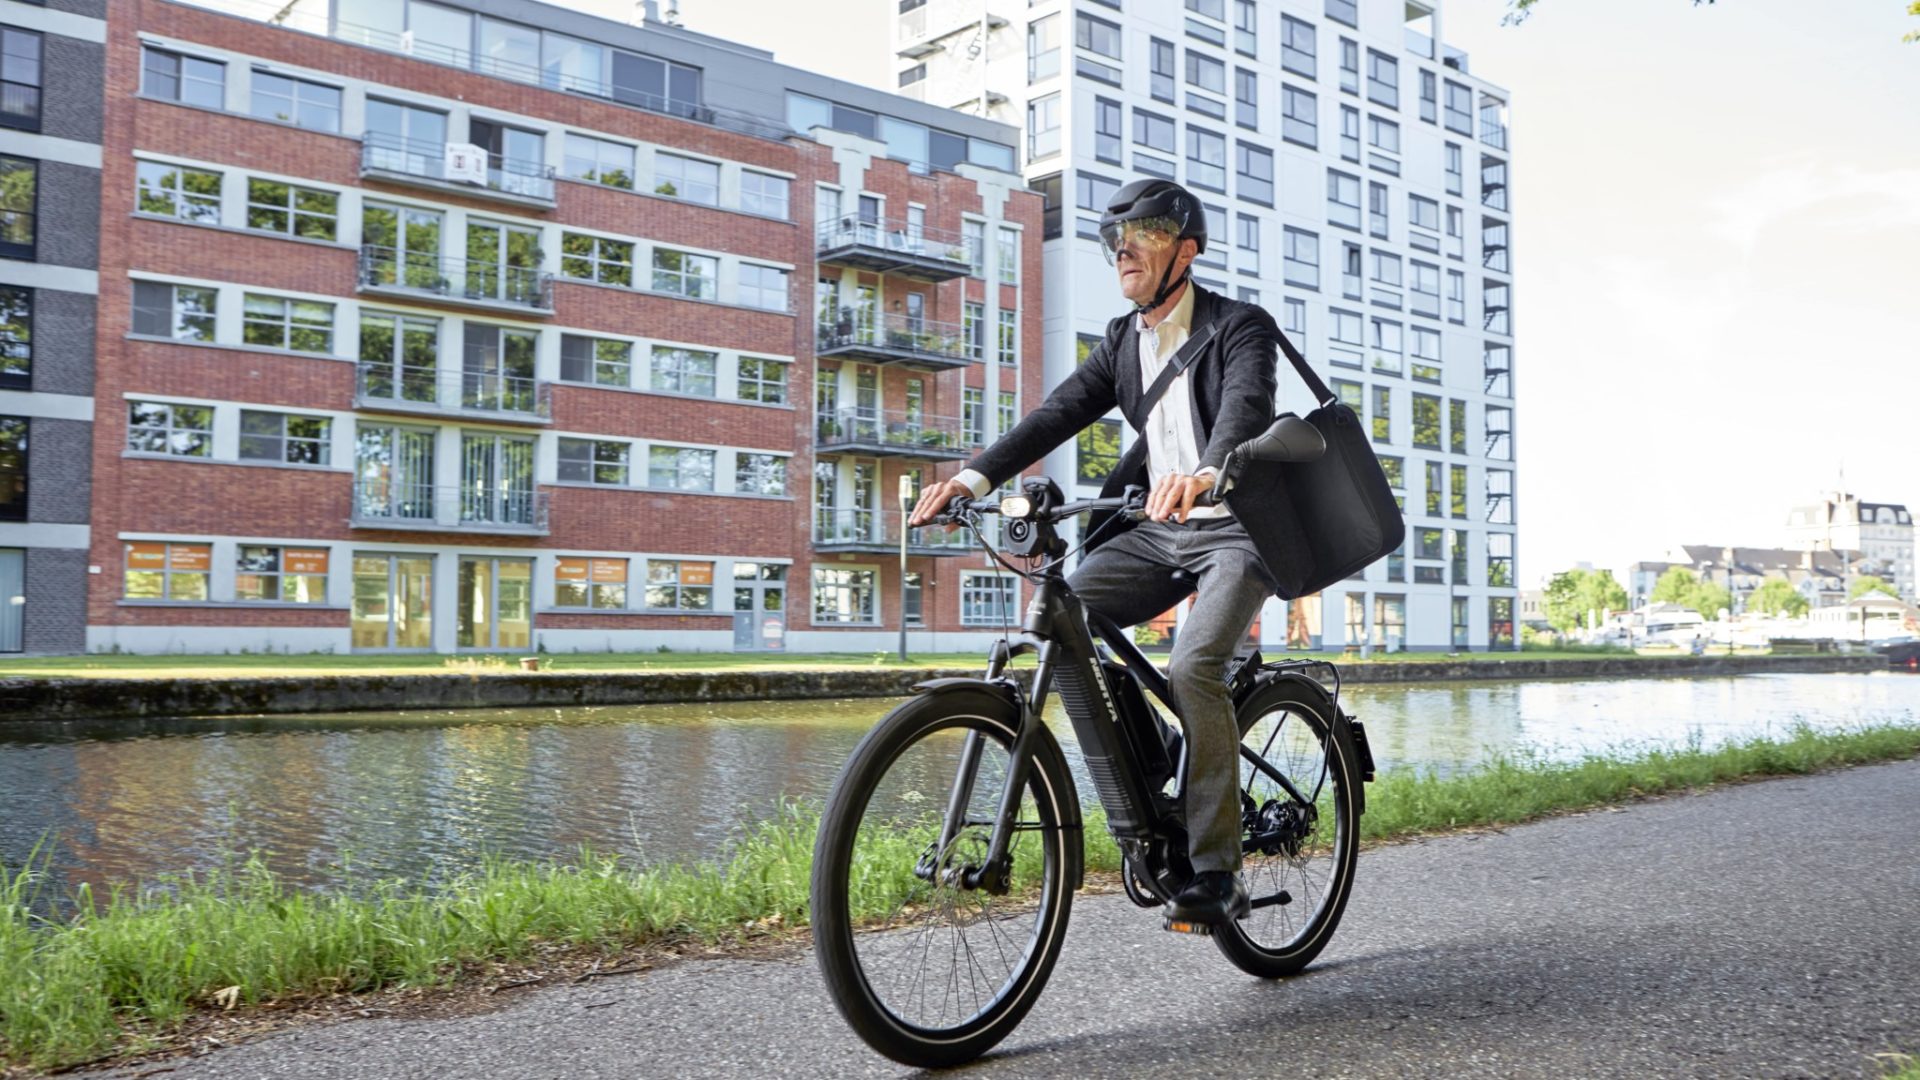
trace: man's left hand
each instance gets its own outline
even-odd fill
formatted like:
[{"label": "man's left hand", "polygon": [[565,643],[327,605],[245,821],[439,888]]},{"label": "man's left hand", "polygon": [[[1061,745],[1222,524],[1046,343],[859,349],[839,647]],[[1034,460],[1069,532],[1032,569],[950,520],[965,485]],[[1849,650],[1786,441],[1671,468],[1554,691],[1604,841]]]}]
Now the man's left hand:
[{"label": "man's left hand", "polygon": [[1145,509],[1149,519],[1160,523],[1172,519],[1184,523],[1199,497],[1213,487],[1214,479],[1210,476],[1197,476],[1178,474],[1167,474],[1156,484],[1147,501]]}]

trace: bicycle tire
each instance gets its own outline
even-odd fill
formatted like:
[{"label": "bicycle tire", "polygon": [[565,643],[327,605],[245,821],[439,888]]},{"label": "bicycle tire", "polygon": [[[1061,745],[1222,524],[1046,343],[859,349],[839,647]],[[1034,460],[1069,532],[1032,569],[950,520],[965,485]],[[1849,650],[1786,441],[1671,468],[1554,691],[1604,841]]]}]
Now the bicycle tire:
[{"label": "bicycle tire", "polygon": [[[914,698],[885,717],[860,742],[832,785],[816,842],[810,892],[815,954],[834,1004],[854,1031],[872,1048],[899,1063],[917,1067],[951,1066],[975,1059],[1007,1036],[1026,1015],[1048,980],[1065,938],[1073,891],[1081,881],[1083,851],[1075,789],[1063,755],[1049,730],[1041,728],[1022,810],[1030,803],[1037,827],[1015,836],[1038,835],[1039,885],[1032,926],[1024,947],[984,1006],[950,1024],[926,1021],[927,983],[921,983],[921,1012],[910,1016],[915,983],[907,983],[904,1008],[895,993],[882,993],[875,983],[896,987],[899,978],[881,972],[876,954],[899,943],[886,935],[938,934],[941,903],[987,905],[998,900],[976,890],[949,889],[945,900],[935,900],[939,881],[906,887],[925,890],[927,915],[918,929],[899,916],[902,909],[917,920],[910,897],[877,928],[854,912],[856,852],[871,805],[906,753],[947,732],[979,731],[985,736],[982,769],[994,747],[1004,756],[1016,734],[1018,711],[1003,692],[984,686],[950,688]],[[899,871],[870,861],[858,867],[860,888],[873,889],[875,880]],[[997,937],[991,912],[980,915],[1003,962],[1014,932]],[[1003,783],[987,783],[972,805],[997,804]],[[955,923],[965,914],[946,907],[947,932],[963,941],[966,928]],[[948,769],[935,804],[943,811],[954,770]],[[976,982],[974,950],[966,948],[968,982]],[[905,948],[894,950],[911,958],[914,939],[904,937]],[[875,834],[887,830],[883,812]],[[946,1019],[944,994],[939,1021]],[[875,845],[865,850],[899,850]],[[961,946],[952,947],[956,965]]]},{"label": "bicycle tire", "polygon": [[[1292,740],[1309,733],[1321,752],[1317,761],[1305,767],[1269,761],[1325,806],[1296,852],[1247,852],[1242,873],[1254,902],[1258,905],[1250,917],[1219,928],[1212,937],[1230,963],[1259,978],[1279,978],[1299,973],[1321,952],[1337,927],[1350,895],[1357,864],[1360,768],[1344,716],[1325,694],[1292,678],[1273,678],[1255,689],[1236,714],[1244,742],[1257,754],[1270,755],[1289,718],[1298,717],[1306,730],[1285,735]],[[1248,776],[1271,782],[1242,758],[1240,768],[1243,811],[1266,805]],[[1310,871],[1306,852],[1318,852],[1321,839],[1326,839],[1325,873]],[[1253,815],[1243,814],[1243,838],[1253,836]],[[1293,904],[1304,899],[1313,909],[1295,918]],[[1297,889],[1306,895],[1277,903],[1280,894]],[[1321,832],[1320,823],[1330,819],[1330,837]],[[1287,718],[1272,724],[1265,722],[1278,712]],[[1269,797],[1281,790],[1274,783]]]}]

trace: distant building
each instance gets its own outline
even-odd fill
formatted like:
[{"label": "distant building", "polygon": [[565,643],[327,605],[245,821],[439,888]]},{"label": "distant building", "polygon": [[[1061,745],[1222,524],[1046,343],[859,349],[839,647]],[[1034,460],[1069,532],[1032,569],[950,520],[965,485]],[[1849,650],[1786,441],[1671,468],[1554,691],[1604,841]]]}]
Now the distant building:
[{"label": "distant building", "polygon": [[1916,597],[1915,564],[1915,531],[1912,515],[1904,504],[1864,502],[1851,493],[1829,490],[1818,502],[1792,508],[1787,519],[1788,546],[1799,550],[1830,551],[1856,555],[1861,566],[1856,572],[1876,575],[1893,584],[1902,598],[1910,600]]},{"label": "distant building", "polygon": [[[1770,579],[1787,580],[1815,609],[1845,603],[1847,582],[1861,572],[1858,560],[1850,570],[1839,555],[1829,551],[1809,551],[1784,548],[1729,547],[1711,545],[1681,545],[1670,551],[1667,566],[1679,565],[1729,590],[1734,597],[1733,611],[1744,611],[1752,594]],[[1714,612],[1702,612],[1706,617],[1714,617]],[[1646,562],[1635,566],[1661,565]]]},{"label": "distant building", "polygon": [[1641,561],[1629,564],[1623,577],[1623,584],[1627,591],[1632,605],[1636,609],[1645,605],[1650,599],[1659,577],[1676,564],[1664,561]]}]

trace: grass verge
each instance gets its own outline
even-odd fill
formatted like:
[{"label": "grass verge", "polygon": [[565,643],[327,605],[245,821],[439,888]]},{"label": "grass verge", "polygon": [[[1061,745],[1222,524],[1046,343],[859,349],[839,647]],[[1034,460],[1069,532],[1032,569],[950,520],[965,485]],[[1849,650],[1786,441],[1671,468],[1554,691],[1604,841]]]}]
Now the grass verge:
[{"label": "grass verge", "polygon": [[[253,858],[224,871],[79,898],[79,915],[58,922],[37,917],[40,859],[21,871],[0,870],[0,1064],[51,1069],[165,1045],[169,1034],[198,1011],[397,987],[447,985],[481,964],[520,960],[557,947],[608,951],[671,940],[719,941],[805,924],[815,811],[788,805],[779,815],[746,831],[715,861],[693,866],[638,867],[586,851],[569,865],[497,862],[432,894],[400,883],[379,884],[352,896],[296,891]],[[1783,737],[1556,762],[1523,756],[1496,759],[1481,770],[1449,777],[1401,772],[1385,774],[1370,790],[1362,837],[1375,842],[1465,827],[1504,825],[1584,807],[1739,780],[1920,756],[1920,725],[1889,725],[1838,731],[1797,728]],[[1089,870],[1117,870],[1118,856],[1095,813],[1086,834]],[[862,911],[885,911],[892,899],[883,888],[855,898]]]}]

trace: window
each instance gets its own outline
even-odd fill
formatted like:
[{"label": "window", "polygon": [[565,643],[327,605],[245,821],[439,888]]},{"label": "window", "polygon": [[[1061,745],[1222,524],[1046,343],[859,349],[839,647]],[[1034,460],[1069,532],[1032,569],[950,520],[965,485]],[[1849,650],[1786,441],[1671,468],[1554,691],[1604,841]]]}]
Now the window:
[{"label": "window", "polygon": [[327,576],[330,551],[324,548],[291,548],[242,544],[236,548],[235,600],[248,602],[297,603],[323,604],[327,597]]},{"label": "window", "polygon": [[1437,77],[1433,71],[1422,68],[1419,72],[1420,91],[1419,116],[1421,120],[1430,123],[1436,123],[1438,104]]},{"label": "window", "polygon": [[249,345],[314,353],[331,353],[333,345],[334,304],[253,294],[245,294],[243,312],[243,341]]},{"label": "window", "polygon": [[750,170],[743,170],[741,174],[741,210],[784,220],[790,217],[790,183],[787,178]]},{"label": "window", "polygon": [[1450,269],[1446,271],[1447,285],[1446,316],[1449,321],[1463,325],[1465,320],[1464,283],[1464,272]]},{"label": "window", "polygon": [[1060,152],[1061,94],[1054,93],[1029,101],[1027,119],[1028,143],[1028,157],[1031,162]]},{"label": "window", "polygon": [[1217,21],[1225,21],[1224,0],[1185,0],[1185,8],[1189,11],[1206,16]]},{"label": "window", "polygon": [[1115,60],[1122,59],[1122,35],[1120,25],[1083,13],[1077,13],[1075,19],[1075,45]]},{"label": "window", "polygon": [[1453,583],[1463,585],[1470,584],[1468,577],[1468,558],[1469,532],[1463,529],[1451,530],[1452,545],[1450,551],[1450,567]]},{"label": "window", "polygon": [[1376,317],[1372,319],[1373,339],[1373,350],[1372,365],[1374,370],[1398,375],[1402,369],[1402,352],[1401,323]]},{"label": "window", "polygon": [[985,346],[984,307],[981,303],[967,302],[963,304],[963,337],[968,356],[973,360],[985,361]]},{"label": "window", "polygon": [[[1400,151],[1400,130],[1397,122],[1369,114],[1368,119],[1369,146],[1385,154],[1398,155]],[[1399,162],[1374,155],[1370,160],[1370,166],[1395,175],[1399,174]]]},{"label": "window", "polygon": [[634,242],[568,232],[562,234],[560,274],[568,278],[631,287],[633,283]]},{"label": "window", "polygon": [[0,389],[29,389],[31,384],[32,352],[33,290],[16,286],[0,285]]},{"label": "window", "polygon": [[209,599],[209,574],[211,562],[211,545],[203,543],[134,542],[125,544],[124,598],[133,600],[205,601]]},{"label": "window", "polygon": [[1257,14],[1255,0],[1234,0],[1235,51],[1251,57],[1257,55]]},{"label": "window", "polygon": [[1434,199],[1410,193],[1408,217],[1410,227],[1437,233],[1440,228],[1439,205]]},{"label": "window", "polygon": [[993,572],[963,571],[962,576],[961,603],[961,624],[968,626],[1006,626],[1014,623],[1017,603],[1016,583],[1012,576]]},{"label": "window", "polygon": [[1363,299],[1362,270],[1363,251],[1360,245],[1341,241],[1342,253],[1341,269],[1342,279],[1342,294],[1345,298],[1358,301]]},{"label": "window", "polygon": [[1364,346],[1364,329],[1362,316],[1353,312],[1330,308],[1329,312],[1331,323],[1330,334],[1332,341],[1358,346]]},{"label": "window", "polygon": [[650,387],[654,390],[711,398],[716,396],[717,353],[656,344],[652,351],[650,370]]},{"label": "window", "polygon": [[[1375,596],[1375,615],[1372,641],[1375,646],[1389,652],[1403,651],[1405,639],[1405,596],[1380,594]],[[1403,580],[1402,576],[1391,580]]]},{"label": "window", "polygon": [[1236,160],[1238,191],[1239,197],[1269,206],[1273,206],[1273,155],[1271,150],[1236,141]]},{"label": "window", "polygon": [[[1001,365],[1010,366],[1016,365],[1018,356],[1017,343],[1018,333],[1017,312],[1011,309],[1002,308],[998,312],[997,359]],[[1009,425],[1003,425],[1001,430],[1005,431]]]},{"label": "window", "polygon": [[1359,54],[1357,42],[1343,37],[1339,39],[1340,59],[1340,89],[1345,92],[1359,94]]},{"label": "window", "polygon": [[971,445],[980,446],[986,443],[986,422],[984,389],[966,386],[963,390],[963,405],[962,428]]},{"label": "window", "polygon": [[1250,70],[1235,68],[1235,96],[1236,104],[1235,121],[1239,126],[1250,128],[1258,128],[1258,101],[1257,74]]},{"label": "window", "polygon": [[662,152],[655,155],[655,180],[653,190],[656,194],[710,206],[718,206],[720,168],[717,163]]},{"label": "window", "polygon": [[1410,308],[1416,314],[1438,317],[1440,310],[1439,284],[1440,274],[1438,266],[1414,260],[1410,262],[1411,272],[1410,290],[1412,294]]},{"label": "window", "polygon": [[718,257],[701,255],[656,247],[653,252],[652,286],[654,290],[697,299],[717,299]]},{"label": "window", "polygon": [[1444,465],[1437,461],[1426,461],[1425,468],[1426,515],[1436,517],[1443,516],[1443,508],[1444,492],[1442,482]]},{"label": "window", "polygon": [[1467,466],[1458,464],[1449,466],[1449,512],[1451,517],[1463,519],[1467,517]]},{"label": "window", "polygon": [[1121,421],[1101,418],[1078,434],[1076,442],[1076,479],[1081,485],[1101,486],[1118,467],[1121,455]]},{"label": "window", "polygon": [[709,611],[713,610],[713,563],[705,561],[648,559],[646,563],[646,607],[652,609]]},{"label": "window", "polygon": [[1489,532],[1487,536],[1487,585],[1494,587],[1512,587],[1514,582],[1513,567],[1513,533]]},{"label": "window", "polygon": [[341,126],[342,90],[337,87],[274,74],[255,68],[252,73],[251,113],[256,117],[291,123],[301,127],[324,132],[340,132]]},{"label": "window", "polygon": [[1449,448],[1451,453],[1462,454],[1468,453],[1467,410],[1467,403],[1459,399],[1449,399]]},{"label": "window", "polygon": [[1462,208],[1450,205],[1445,208],[1446,253],[1451,257],[1461,259],[1464,254],[1464,212]]},{"label": "window", "polygon": [[1439,331],[1424,327],[1415,326],[1410,328],[1411,337],[1412,373],[1414,379],[1431,382],[1441,382],[1441,355],[1440,350],[1441,336]]},{"label": "window", "polygon": [[1401,306],[1402,265],[1400,255],[1374,248],[1370,253],[1372,290],[1369,299],[1375,303],[1397,308]]},{"label": "window", "polygon": [[1063,195],[1061,175],[1057,173],[1035,179],[1031,184],[1031,189],[1040,193],[1043,201],[1042,212],[1042,240],[1056,239],[1063,235]]},{"label": "window", "polygon": [[[1307,306],[1305,300],[1289,297],[1284,300],[1283,320],[1282,329],[1296,341],[1296,347],[1304,355],[1308,350],[1307,327]],[[1257,293],[1250,302],[1258,303]]]},{"label": "window", "polygon": [[1189,48],[1186,54],[1186,82],[1191,87],[1224,96],[1226,88],[1225,81],[1225,66],[1223,62]]},{"label": "window", "polygon": [[963,244],[969,263],[969,272],[972,277],[985,278],[985,223],[977,220],[963,220],[962,227]]},{"label": "window", "polygon": [[789,309],[788,271],[769,266],[742,262],[739,266],[739,303],[760,309],[785,312]]},{"label": "window", "polygon": [[1445,188],[1447,193],[1458,196],[1462,194],[1463,175],[1462,150],[1458,144],[1447,142],[1444,147]]},{"label": "window", "polygon": [[1153,37],[1150,41],[1150,95],[1157,100],[1172,103],[1175,99],[1175,46],[1170,42]]},{"label": "window", "polygon": [[781,455],[743,452],[736,456],[735,491],[744,494],[771,496],[780,496],[786,494],[787,458]]},{"label": "window", "polygon": [[1242,255],[1241,269],[1245,272],[1259,274],[1261,266],[1261,224],[1259,218],[1251,214],[1241,213],[1236,215],[1235,247],[1239,249]]},{"label": "window", "polygon": [[554,605],[558,607],[618,610],[627,608],[628,561],[624,559],[595,559],[575,557],[561,557],[556,560]]},{"label": "window", "polygon": [[338,239],[338,195],[334,192],[297,186],[282,182],[257,178],[248,178],[247,228],[302,238],[332,242]]},{"label": "window", "polygon": [[242,409],[240,420],[239,459],[323,466],[330,464],[331,419],[325,417]]},{"label": "window", "polygon": [[1386,185],[1378,182],[1369,182],[1369,234],[1382,239],[1389,239],[1390,218],[1389,193]]},{"label": "window", "polygon": [[1432,395],[1416,393],[1412,395],[1412,445],[1417,448],[1439,450],[1441,443],[1440,399]]},{"label": "window", "polygon": [[1059,17],[1056,13],[1032,20],[1028,25],[1027,45],[1028,81],[1032,83],[1058,75],[1060,66],[1059,39],[1058,29]]},{"label": "window", "polygon": [[1357,8],[1355,0],[1326,0],[1325,11],[1326,16],[1346,24],[1357,29]]},{"label": "window", "polygon": [[1509,272],[1508,247],[1508,224],[1498,219],[1482,217],[1482,246],[1484,267],[1499,272]]},{"label": "window", "polygon": [[0,520],[25,521],[28,513],[29,448],[28,444],[30,421],[27,417],[0,416]]},{"label": "window", "polygon": [[1402,541],[1395,550],[1389,553],[1386,562],[1385,576],[1387,581],[1404,583],[1406,579],[1406,562],[1405,553],[1406,543],[1403,535]]},{"label": "window", "polygon": [[1404,479],[1404,458],[1388,455],[1378,455],[1378,459],[1385,477],[1391,489],[1395,491],[1403,491],[1405,486]]},{"label": "window", "polygon": [[[1229,234],[1229,219],[1224,208],[1210,204],[1202,203],[1202,209],[1205,215],[1207,230],[1210,241],[1207,252],[1196,257],[1196,263],[1204,263],[1224,267],[1231,246],[1227,238]],[[1198,279],[1205,286],[1218,292],[1225,292],[1225,285]]]},{"label": "window", "polygon": [[738,364],[737,396],[739,400],[759,402],[765,404],[786,404],[788,400],[788,376],[790,364],[783,361],[765,358],[741,357]]},{"label": "window", "polygon": [[225,94],[224,82],[225,64],[144,47],[142,61],[142,94],[159,99],[214,109],[223,109]]},{"label": "window", "polygon": [[1391,108],[1398,108],[1397,60],[1393,57],[1369,48],[1368,53],[1367,96],[1370,101]]},{"label": "window", "polygon": [[623,487],[628,484],[631,446],[626,441],[564,438],[558,440],[556,475],[559,481]]},{"label": "window", "polygon": [[648,486],[656,488],[690,491],[710,491],[714,490],[715,451],[659,445],[649,447],[649,464]]},{"label": "window", "polygon": [[1134,141],[1139,145],[1167,154],[1175,153],[1175,126],[1172,119],[1136,108],[1134,112]]},{"label": "window", "polygon": [[213,305],[219,294],[210,288],[195,288],[189,284],[165,284],[155,281],[136,281],[132,286],[132,332],[187,342],[211,342],[213,338]]},{"label": "window", "polygon": [[1509,287],[1506,283],[1490,280],[1483,280],[1483,328],[1491,333],[1510,334],[1510,320]]},{"label": "window", "polygon": [[561,338],[561,379],[568,381],[623,387],[631,386],[631,342],[566,334]]},{"label": "window", "polygon": [[816,567],[812,570],[812,621],[816,624],[876,624],[878,591],[873,570]]},{"label": "window", "polygon": [[1003,434],[1010,430],[1016,422],[1016,409],[1015,394],[1011,391],[1000,391],[997,399],[996,420],[998,433]]},{"label": "window", "polygon": [[633,189],[635,172],[635,147],[569,132],[564,139],[564,176],[623,189]]},{"label": "window", "polygon": [[142,213],[161,215],[201,224],[219,224],[222,177],[220,173],[152,162],[137,162],[137,210]]},{"label": "window", "polygon": [[1391,442],[1391,388],[1386,386],[1373,386],[1372,391],[1372,401],[1371,432],[1373,441],[1381,443]]},{"label": "window", "polygon": [[1317,234],[1288,226],[1284,230],[1284,279],[1288,284],[1317,289],[1319,284],[1318,263],[1319,242]]},{"label": "window", "polygon": [[1360,130],[1361,122],[1359,110],[1352,106],[1340,105],[1341,130],[1340,137],[1340,154],[1344,160],[1355,163],[1360,162]]},{"label": "window", "polygon": [[1328,170],[1328,219],[1331,224],[1356,230],[1360,229],[1360,180],[1356,177],[1335,171]]},{"label": "window", "polygon": [[206,458],[211,457],[212,443],[211,428],[213,412],[212,407],[137,401],[130,401],[128,449],[135,452]]},{"label": "window", "polygon": [[924,626],[924,590],[922,573],[910,571],[903,575],[903,592],[902,601],[903,621],[910,626]]},{"label": "window", "polygon": [[1315,94],[1282,84],[1282,138],[1310,148],[1317,148],[1317,98]]},{"label": "window", "polygon": [[1444,126],[1449,130],[1471,137],[1473,133],[1472,116],[1472,95],[1469,87],[1447,80],[1444,84]]},{"label": "window", "polygon": [[1445,557],[1445,530],[1440,528],[1422,527],[1415,530],[1417,558],[1439,560]]},{"label": "window", "polygon": [[1095,157],[1099,160],[1117,165],[1121,163],[1124,122],[1122,104],[1105,98],[1095,97],[1095,130],[1094,149]]},{"label": "window", "polygon": [[1222,192],[1226,191],[1225,168],[1225,140],[1223,136],[1190,125],[1187,129],[1188,182],[1195,186]]}]

